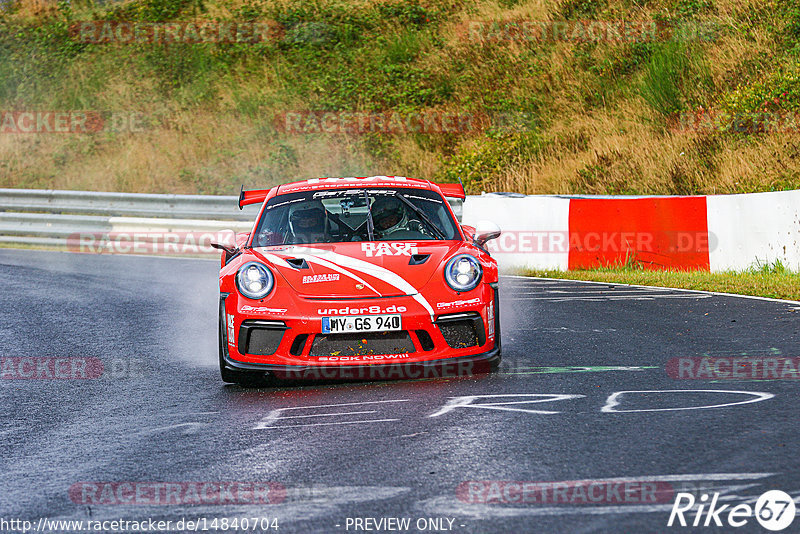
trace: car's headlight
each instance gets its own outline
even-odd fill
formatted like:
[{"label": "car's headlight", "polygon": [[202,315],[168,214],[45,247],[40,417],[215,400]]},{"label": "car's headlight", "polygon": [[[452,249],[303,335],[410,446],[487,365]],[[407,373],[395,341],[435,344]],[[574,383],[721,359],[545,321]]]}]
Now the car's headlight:
[{"label": "car's headlight", "polygon": [[451,288],[459,292],[463,292],[470,291],[476,288],[480,282],[482,275],[482,268],[480,262],[473,256],[466,254],[459,254],[450,259],[445,267],[445,280]]},{"label": "car's headlight", "polygon": [[236,278],[237,288],[242,295],[248,298],[257,300],[265,297],[272,289],[274,285],[274,277],[270,270],[262,263],[254,262],[248,262],[241,267],[237,273]]}]

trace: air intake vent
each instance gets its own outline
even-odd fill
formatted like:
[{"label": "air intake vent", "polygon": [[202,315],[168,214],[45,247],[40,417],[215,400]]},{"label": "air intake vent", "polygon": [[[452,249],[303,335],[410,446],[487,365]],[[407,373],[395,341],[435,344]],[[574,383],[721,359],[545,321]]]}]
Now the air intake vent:
[{"label": "air intake vent", "polygon": [[277,321],[255,320],[245,320],[239,328],[238,345],[239,352],[243,354],[264,355],[270,355],[276,352],[284,333],[287,328],[283,322]]},{"label": "air intake vent", "polygon": [[429,333],[425,330],[415,330],[415,331],[421,347],[423,351],[428,351],[433,350],[435,346],[431,337]]},{"label": "air intake vent", "polygon": [[294,340],[291,346],[290,350],[290,354],[294,356],[300,356],[302,353],[309,335],[307,334],[299,334]]},{"label": "air intake vent", "polygon": [[409,265],[420,265],[425,263],[429,258],[431,254],[415,254],[411,256],[409,261]]},{"label": "air intake vent", "polygon": [[305,259],[299,258],[292,258],[284,260],[288,263],[293,267],[297,269],[308,269],[309,266]]},{"label": "air intake vent", "polygon": [[407,331],[397,331],[395,332],[348,334],[315,335],[310,354],[314,357],[325,356],[357,356],[403,354],[415,352],[414,345]]},{"label": "air intake vent", "polygon": [[443,336],[449,347],[457,349],[460,348],[466,348],[483,345],[486,341],[485,331],[482,319],[480,315],[476,313],[463,313],[446,316],[440,316],[436,322]]}]

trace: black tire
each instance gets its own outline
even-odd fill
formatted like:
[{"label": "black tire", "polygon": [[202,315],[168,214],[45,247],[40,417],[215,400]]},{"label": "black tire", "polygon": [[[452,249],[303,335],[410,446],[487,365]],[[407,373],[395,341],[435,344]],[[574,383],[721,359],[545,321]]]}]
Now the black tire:
[{"label": "black tire", "polygon": [[220,314],[218,335],[219,359],[220,374],[223,382],[230,383],[234,383],[244,387],[253,387],[261,385],[265,382],[266,377],[265,372],[253,371],[246,371],[234,370],[227,367],[225,363],[224,353],[225,347],[224,315]]},{"label": "black tire", "polygon": [[499,288],[495,290],[495,299],[494,304],[495,310],[495,345],[498,349],[497,356],[490,364],[490,371],[495,372],[499,369],[502,358],[501,354],[502,350],[500,323],[500,307]]}]

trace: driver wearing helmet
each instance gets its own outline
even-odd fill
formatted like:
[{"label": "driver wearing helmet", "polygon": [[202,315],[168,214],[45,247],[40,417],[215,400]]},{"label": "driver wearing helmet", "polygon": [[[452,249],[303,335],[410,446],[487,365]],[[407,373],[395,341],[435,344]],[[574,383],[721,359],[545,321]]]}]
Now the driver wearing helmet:
[{"label": "driver wearing helmet", "polygon": [[401,201],[394,197],[390,196],[387,196],[376,199],[371,208],[372,216],[376,233],[381,237],[387,236],[404,229],[407,222],[406,212]]},{"label": "driver wearing helmet", "polygon": [[295,244],[306,243],[313,243],[326,242],[328,237],[326,229],[327,225],[327,212],[321,202],[313,203],[304,202],[291,207],[289,215],[289,227]]}]

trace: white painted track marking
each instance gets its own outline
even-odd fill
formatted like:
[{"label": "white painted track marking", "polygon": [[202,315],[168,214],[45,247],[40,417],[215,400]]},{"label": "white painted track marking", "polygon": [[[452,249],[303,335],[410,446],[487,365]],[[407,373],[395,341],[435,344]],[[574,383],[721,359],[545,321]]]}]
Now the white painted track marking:
[{"label": "white painted track marking", "polygon": [[293,419],[301,418],[322,417],[331,416],[348,415],[361,414],[376,413],[376,410],[371,410],[367,411],[345,412],[318,414],[299,415],[283,417],[279,419],[288,419],[295,418]]},{"label": "white painted track marking", "polygon": [[567,297],[513,297],[514,301],[534,300],[554,302],[570,302],[574,301],[595,302],[602,302],[628,300],[643,300],[650,301],[658,299],[690,299],[694,300],[710,298],[710,295],[690,295],[668,294],[656,294],[628,295],[616,296],[610,294],[606,296],[589,296],[583,297],[579,296]]},{"label": "white painted track marking", "polygon": [[697,290],[640,285],[611,282],[606,282],[566,279],[548,278],[537,278],[528,276],[514,275],[503,275],[502,278],[511,279],[515,281],[525,281],[529,283],[543,283],[570,282],[580,284],[587,284],[624,287],[648,289],[653,290],[672,290],[678,292],[701,294],[726,297],[766,301],[768,302],[789,304],[800,307],[800,301],[773,298],[749,295],[742,295],[727,293]]},{"label": "white painted track marking", "polygon": [[154,428],[145,432],[151,433],[182,428],[193,429],[198,429],[207,425],[209,423],[193,422],[186,422],[167,426]]},{"label": "white painted track marking", "polygon": [[528,293],[513,293],[516,295],[540,295],[543,293],[550,295],[567,295],[571,294],[586,295],[592,295],[596,294],[605,295],[611,294],[618,295],[638,295],[654,293],[675,293],[667,289],[660,290],[633,289],[610,289],[606,290],[600,289],[552,289],[548,288],[543,291],[532,291]]},{"label": "white painted track marking", "polygon": [[583,288],[573,283],[567,285],[563,283],[543,281],[539,279],[513,279],[509,285],[512,292],[511,299],[516,301],[583,302],[603,302],[627,300],[637,300],[652,301],[656,299],[700,299],[711,298],[709,294],[686,292],[677,289],[598,283],[596,287]]},{"label": "white painted track marking", "polygon": [[312,414],[284,415],[285,412],[296,410],[311,410],[321,408],[336,408],[346,406],[357,406],[406,402],[410,399],[392,399],[390,400],[370,401],[350,403],[346,403],[280,408],[271,411],[260,421],[255,425],[254,430],[303,426],[318,426],[336,424],[348,424],[391,421],[398,420],[394,419],[366,420],[330,422],[322,423],[312,423],[306,424],[273,426],[274,423],[280,420],[315,417],[334,417],[354,415],[361,415],[369,413],[375,413],[377,410],[362,411],[340,412],[320,414]]},{"label": "white painted track marking", "polygon": [[335,422],[313,423],[305,424],[291,425],[271,426],[266,428],[270,429],[291,428],[299,427],[322,426],[334,425],[353,424],[369,423],[388,422],[399,421],[399,419],[380,419],[376,420],[350,421]]},{"label": "white painted track marking", "polygon": [[[748,391],[724,390],[655,390],[643,391],[621,391],[611,394],[606,401],[606,405],[601,408],[601,412],[614,413],[648,412],[671,411],[677,411],[703,409],[726,407],[747,404],[767,400],[776,396],[771,393]],[[630,410],[616,410],[615,408],[620,404],[619,397],[626,394],[631,394],[642,393],[646,394],[661,393],[717,393],[742,394],[755,396],[756,398],[738,402],[713,405],[673,408],[640,409]]]},{"label": "white painted track marking", "polygon": [[[492,395],[482,395],[451,397],[441,409],[427,417],[437,417],[445,414],[458,408],[474,408],[492,410],[520,412],[528,413],[549,415],[561,413],[562,412],[507,407],[507,405],[530,404],[584,398],[586,395],[564,394],[494,394]],[[472,404],[475,400],[488,398],[499,399],[505,397],[527,397],[530,399],[517,401],[509,401],[478,404]],[[539,397],[534,400],[529,397]]]},{"label": "white painted track marking", "polygon": [[623,287],[615,290],[611,285],[606,289],[582,289],[573,285],[571,286],[540,284],[534,282],[518,285],[514,285],[509,289],[513,292],[510,298],[515,301],[529,301],[570,302],[578,301],[583,302],[603,302],[629,300],[635,300],[652,301],[656,299],[701,299],[710,298],[710,295],[683,292],[667,288],[651,288]]}]

